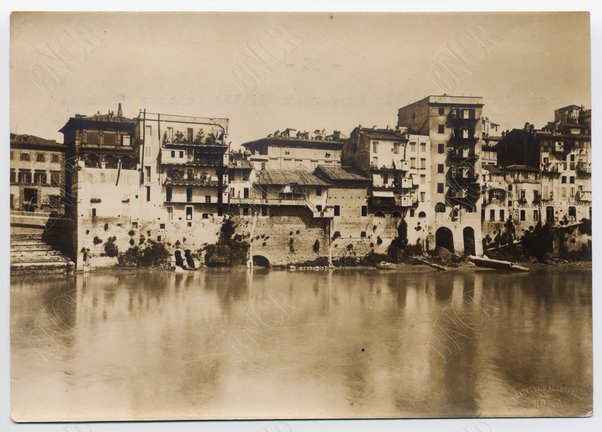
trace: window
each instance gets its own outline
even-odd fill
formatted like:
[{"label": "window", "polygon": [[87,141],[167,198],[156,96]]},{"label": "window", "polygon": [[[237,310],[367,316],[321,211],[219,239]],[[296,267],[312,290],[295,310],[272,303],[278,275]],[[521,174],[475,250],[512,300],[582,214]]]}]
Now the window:
[{"label": "window", "polygon": [[124,146],[131,146],[131,139],[129,135],[122,135],[121,138],[121,145]]},{"label": "window", "polygon": [[445,150],[445,145],[443,144],[438,144],[438,152],[439,154],[443,154]]},{"label": "window", "polygon": [[152,137],[152,127],[151,125],[147,125],[145,128],[145,134],[149,136],[150,137]]},{"label": "window", "polygon": [[191,206],[187,206],[186,209],[186,220],[192,220],[193,212],[193,207]]},{"label": "window", "polygon": [[316,205],[316,211],[318,212],[322,212],[322,205]]},{"label": "window", "polygon": [[151,182],[151,167],[149,166],[145,166],[145,171],[146,183]]},{"label": "window", "polygon": [[171,158],[175,158],[176,154],[177,153],[173,150],[170,152]]},{"label": "window", "polygon": [[84,135],[86,135],[86,140],[85,140],[87,144],[95,145],[99,145],[100,143],[100,134],[97,132],[88,132]]},{"label": "window", "polygon": [[561,182],[562,184],[566,184],[566,176],[562,176],[561,178]]},{"label": "window", "polygon": [[495,209],[490,209],[490,221],[494,221],[495,219]]},{"label": "window", "polygon": [[416,144],[415,142],[411,142],[410,145],[410,152],[414,153],[416,150]]},{"label": "window", "polygon": [[179,151],[179,158],[184,158],[184,151]]},{"label": "window", "polygon": [[508,191],[512,191],[513,190],[513,186],[514,185],[510,184],[508,186]]},{"label": "window", "polygon": [[526,211],[522,209],[521,211],[520,209],[520,219],[521,221],[525,221],[526,219]]},{"label": "window", "polygon": [[412,208],[410,210],[410,217],[414,217],[415,215],[415,210],[416,209]]},{"label": "window", "polygon": [[440,173],[444,173],[444,164],[438,164],[437,167],[437,172]]},{"label": "window", "polygon": [[444,184],[442,183],[437,183],[437,193],[444,193]]},{"label": "window", "polygon": [[18,182],[21,183],[32,183],[32,174],[30,170],[19,170],[18,177]]},{"label": "window", "polygon": [[60,155],[55,153],[51,155],[51,162],[54,163],[59,163],[60,161]]},{"label": "window", "polygon": [[167,207],[168,219],[169,220],[173,220],[173,207]]},{"label": "window", "polygon": [[325,158],[331,158],[331,153],[326,152],[325,154]]},{"label": "window", "polygon": [[425,194],[427,193],[423,192],[420,192],[420,200],[421,202],[425,202]]},{"label": "window", "polygon": [[570,156],[570,161],[573,162],[575,161],[575,156],[576,155],[572,154]]},{"label": "window", "polygon": [[386,185],[388,184],[389,180],[388,173],[383,173],[383,184]]},{"label": "window", "polygon": [[372,144],[372,149],[373,153],[378,153],[379,143],[375,141]]},{"label": "window", "polygon": [[249,214],[249,208],[247,207],[243,207],[243,216],[248,216]]},{"label": "window", "polygon": [[435,212],[438,213],[444,213],[445,211],[445,204],[441,203],[437,203],[435,206]]},{"label": "window", "polygon": [[146,201],[149,202],[151,198],[151,190],[150,186],[146,186]]},{"label": "window", "polygon": [[26,152],[22,152],[20,155],[20,161],[30,161],[30,154]]},{"label": "window", "polygon": [[192,187],[187,187],[186,190],[186,201],[188,202],[192,202],[192,200],[193,192]]},{"label": "window", "polygon": [[410,168],[415,169],[416,167],[416,158],[412,157],[410,160]]},{"label": "window", "polygon": [[373,156],[372,161],[373,166],[377,167],[378,165],[378,158],[377,156]]},{"label": "window", "polygon": [[445,113],[445,109],[443,107],[439,107],[438,110],[438,112],[439,116],[443,116]]},{"label": "window", "polygon": [[499,220],[503,222],[505,219],[505,211],[504,209],[500,209],[499,216]]},{"label": "window", "polygon": [[172,195],[173,191],[171,186],[167,186],[166,189],[166,200],[167,202],[171,202],[172,198]]},{"label": "window", "polygon": [[44,153],[37,153],[36,156],[36,162],[45,162],[45,157]]},{"label": "window", "polygon": [[165,224],[163,223],[160,224],[160,229],[165,229]]},{"label": "window", "polygon": [[426,182],[426,176],[425,174],[421,174],[420,177],[420,184],[425,184]]},{"label": "window", "polygon": [[575,182],[575,178],[574,176],[570,176],[569,180],[570,184],[574,184]]},{"label": "window", "polygon": [[60,179],[61,175],[60,171],[52,171],[50,172],[51,186],[59,186],[60,184]]},{"label": "window", "polygon": [[340,207],[339,205],[335,205],[334,208],[334,216],[340,216]]},{"label": "window", "polygon": [[268,210],[267,206],[262,206],[261,209],[261,215],[263,216],[267,216],[268,214]]},{"label": "window", "polygon": [[425,152],[426,150],[426,142],[421,142],[420,144],[421,148],[421,152]]},{"label": "window", "polygon": [[367,206],[362,206],[361,209],[361,216],[363,217],[367,216]]},{"label": "window", "polygon": [[444,134],[445,132],[445,125],[438,125],[438,134]]},{"label": "window", "polygon": [[205,196],[205,203],[211,203],[211,196]]},{"label": "window", "polygon": [[393,153],[395,154],[399,154],[400,143],[396,142],[394,143],[393,144]]},{"label": "window", "polygon": [[426,167],[426,158],[421,158],[420,161],[420,167],[421,169],[425,169]]},{"label": "window", "polygon": [[10,181],[11,183],[15,183],[16,181],[16,171],[13,169],[11,169],[10,172]]},{"label": "window", "polygon": [[104,136],[104,145],[111,146],[116,146],[117,141],[116,138],[117,138],[116,134],[112,133],[105,133]]},{"label": "window", "polygon": [[535,209],[533,211],[533,220],[535,221],[539,221],[539,210]]},{"label": "window", "polygon": [[316,194],[317,196],[321,196],[322,194],[322,189],[320,188],[316,188]]}]

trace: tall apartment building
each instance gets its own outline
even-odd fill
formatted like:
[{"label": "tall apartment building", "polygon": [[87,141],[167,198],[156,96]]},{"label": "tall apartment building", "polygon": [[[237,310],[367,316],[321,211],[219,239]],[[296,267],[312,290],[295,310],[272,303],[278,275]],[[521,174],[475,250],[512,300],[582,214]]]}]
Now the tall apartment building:
[{"label": "tall apartment building", "polygon": [[483,128],[482,115],[483,102],[481,97],[463,96],[433,95],[398,109],[398,126],[407,128],[410,133],[429,136],[431,144],[430,164],[431,174],[430,192],[433,218],[429,218],[429,225],[436,227],[434,238],[430,238],[429,247],[441,246],[453,251],[478,254],[482,253],[481,237],[481,188],[479,183],[481,174],[481,160]]},{"label": "tall apartment building", "polygon": [[150,210],[159,209],[164,211],[164,221],[186,221],[186,227],[192,227],[195,220],[207,219],[222,215],[227,198],[227,153],[228,147],[225,141],[228,131],[228,119],[197,117],[144,112],[139,115],[139,134],[141,142],[141,151],[140,160],[146,207]]},{"label": "tall apartment building", "polygon": [[430,202],[431,160],[431,143],[428,136],[411,134],[404,128],[391,129],[365,128],[358,126],[351,133],[342,153],[342,163],[344,167],[349,167],[357,170],[371,180],[366,206],[362,216],[372,216],[397,220],[404,219],[408,224],[408,231],[417,234],[410,239],[413,243],[417,240],[425,243],[429,230],[427,215],[432,212]]}]

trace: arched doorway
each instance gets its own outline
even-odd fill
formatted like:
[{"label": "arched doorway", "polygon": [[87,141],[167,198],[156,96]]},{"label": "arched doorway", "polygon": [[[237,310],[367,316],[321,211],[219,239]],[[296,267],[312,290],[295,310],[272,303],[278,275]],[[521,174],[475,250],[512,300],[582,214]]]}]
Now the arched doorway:
[{"label": "arched doorway", "polygon": [[262,255],[253,255],[252,260],[254,268],[255,267],[260,267],[269,268],[270,264],[269,259]]},{"label": "arched doorway", "polygon": [[476,253],[475,246],[475,242],[474,229],[471,227],[466,227],[463,229],[463,233],[464,251],[465,255],[475,255]]},{"label": "arched doorway", "polygon": [[555,214],[554,207],[552,206],[547,206],[546,209],[546,223],[551,224],[553,224],[555,221]]},{"label": "arched doorway", "polygon": [[450,251],[450,252],[454,252],[453,235],[450,229],[444,227],[440,227],[436,232],[436,247],[442,247]]},{"label": "arched doorway", "polygon": [[190,250],[186,248],[185,253],[185,258],[187,266],[187,268],[191,269],[195,269],[196,268],[195,263]]},{"label": "arched doorway", "polygon": [[174,254],[176,266],[183,267],[184,262],[182,256],[182,254],[180,250],[176,250]]}]

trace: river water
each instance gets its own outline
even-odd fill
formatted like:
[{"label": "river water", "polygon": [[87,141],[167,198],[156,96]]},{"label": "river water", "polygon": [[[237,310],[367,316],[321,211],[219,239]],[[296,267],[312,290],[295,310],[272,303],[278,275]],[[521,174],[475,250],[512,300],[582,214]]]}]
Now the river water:
[{"label": "river water", "polygon": [[317,271],[205,270],[183,274],[157,271],[134,271],[13,279],[11,289],[12,414],[15,421],[230,418],[429,417],[500,416],[580,416],[592,411],[592,319],[590,270],[559,271],[551,269],[523,274],[482,271],[441,272],[356,270]]}]

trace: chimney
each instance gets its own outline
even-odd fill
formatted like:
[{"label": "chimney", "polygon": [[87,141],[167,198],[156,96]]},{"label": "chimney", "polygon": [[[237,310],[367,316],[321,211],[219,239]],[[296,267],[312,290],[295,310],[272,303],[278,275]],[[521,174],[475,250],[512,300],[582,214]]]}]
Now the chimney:
[{"label": "chimney", "polygon": [[340,141],[341,133],[340,131],[336,130],[334,130],[333,133],[333,140],[338,141]]}]

